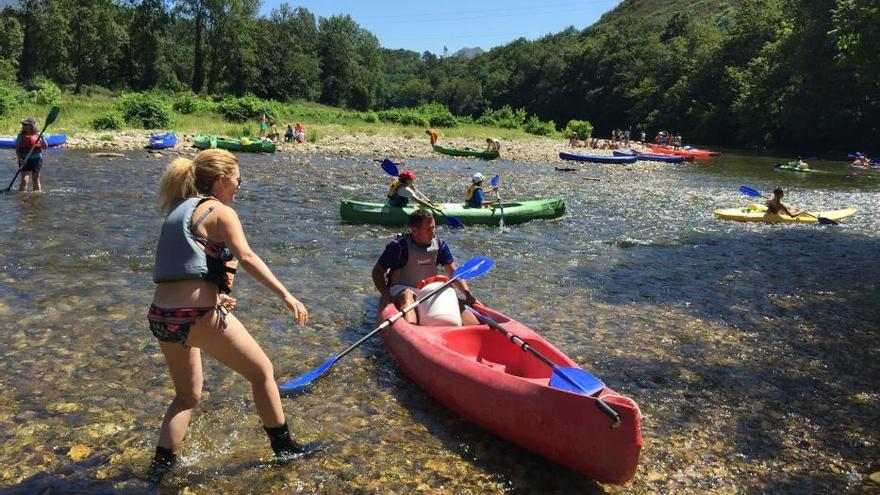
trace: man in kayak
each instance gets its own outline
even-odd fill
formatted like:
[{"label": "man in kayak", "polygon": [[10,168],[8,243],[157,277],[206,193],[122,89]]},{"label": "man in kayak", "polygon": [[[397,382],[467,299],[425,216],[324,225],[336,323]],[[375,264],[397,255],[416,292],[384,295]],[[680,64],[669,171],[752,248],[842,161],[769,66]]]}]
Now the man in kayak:
[{"label": "man in kayak", "polygon": [[793,218],[805,212],[804,210],[792,209],[781,202],[784,195],[784,191],[781,187],[777,187],[774,191],[774,197],[766,202],[767,210],[767,214],[785,214]]},{"label": "man in kayak", "polygon": [[391,183],[387,196],[387,202],[390,206],[397,207],[404,207],[408,205],[411,200],[427,208],[438,210],[442,209],[433,203],[415,188],[414,183],[416,176],[412,170],[408,169],[404,169]]},{"label": "man in kayak", "polygon": [[494,202],[491,201],[486,201],[484,192],[482,189],[482,182],[485,180],[484,175],[478,172],[472,176],[472,185],[467,189],[465,199],[466,207],[473,208],[480,208],[485,207]]},{"label": "man in kayak", "polygon": [[[447,276],[451,278],[457,266],[447,243],[443,240],[436,237],[436,222],[430,210],[418,209],[409,216],[409,232],[398,236],[387,245],[372,270],[372,279],[380,295],[379,308],[383,307],[392,301],[401,309],[415,302],[417,291],[416,287],[420,281],[436,276],[438,272],[437,266],[442,266]],[[467,281],[459,279],[454,284],[465,297],[464,303],[472,306],[480,303],[470,292]],[[462,307],[462,325],[478,325],[477,319]],[[412,324],[418,324],[418,315],[414,309],[404,315],[406,321]]]}]

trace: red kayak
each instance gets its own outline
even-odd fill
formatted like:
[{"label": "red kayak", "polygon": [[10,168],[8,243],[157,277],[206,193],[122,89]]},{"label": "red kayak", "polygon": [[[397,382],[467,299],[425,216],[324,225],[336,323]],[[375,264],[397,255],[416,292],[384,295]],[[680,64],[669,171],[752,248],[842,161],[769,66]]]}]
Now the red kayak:
[{"label": "red kayak", "polygon": [[[505,439],[537,453],[602,483],[624,484],[635,475],[642,444],[639,409],[635,402],[603,386],[591,396],[549,386],[552,370],[499,332],[486,325],[462,326],[413,326],[401,318],[381,333],[385,344],[403,371],[430,395],[463,417]],[[526,342],[558,366],[577,367],[575,362],[527,327],[498,312],[478,305],[477,310]],[[611,419],[596,406],[603,401],[619,415],[620,425],[613,429]],[[392,304],[382,310],[381,319],[389,318],[399,310]]]},{"label": "red kayak", "polygon": [[679,156],[699,158],[705,158],[719,156],[720,152],[705,150],[694,148],[679,148],[677,149],[672,147],[648,144],[648,147],[655,153],[674,155]]}]

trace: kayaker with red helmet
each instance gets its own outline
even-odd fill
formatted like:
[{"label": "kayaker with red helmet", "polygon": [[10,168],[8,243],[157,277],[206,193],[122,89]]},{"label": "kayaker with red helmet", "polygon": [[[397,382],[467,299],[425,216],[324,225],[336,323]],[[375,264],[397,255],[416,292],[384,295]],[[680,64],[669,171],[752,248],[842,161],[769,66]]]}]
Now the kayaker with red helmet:
[{"label": "kayaker with red helmet", "polygon": [[434,204],[426,197],[415,189],[414,183],[416,176],[412,170],[408,169],[404,169],[400,173],[391,183],[387,196],[387,201],[390,206],[397,207],[404,207],[408,205],[411,200],[425,207],[438,210],[441,208]]},{"label": "kayaker with red helmet", "polygon": [[[419,282],[438,275],[438,265],[442,266],[447,276],[451,278],[457,266],[447,243],[443,240],[436,237],[436,222],[430,210],[418,209],[409,216],[409,232],[398,236],[387,244],[382,254],[372,270],[372,278],[375,286],[380,293],[379,308],[383,308],[392,300],[400,309],[416,301],[417,286]],[[454,284],[465,297],[465,303],[472,306],[480,303],[470,292],[467,281],[459,279]],[[476,318],[461,307],[462,325],[478,324]],[[405,320],[412,324],[418,324],[418,315],[414,309],[404,315]]]}]

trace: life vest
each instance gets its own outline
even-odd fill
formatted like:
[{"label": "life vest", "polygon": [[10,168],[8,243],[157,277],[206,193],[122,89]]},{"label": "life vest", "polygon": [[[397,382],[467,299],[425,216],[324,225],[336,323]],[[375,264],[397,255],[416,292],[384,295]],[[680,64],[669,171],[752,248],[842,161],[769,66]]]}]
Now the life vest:
[{"label": "life vest", "polygon": [[483,205],[480,203],[475,203],[471,201],[474,196],[474,194],[479,188],[481,191],[482,187],[476,184],[473,184],[467,189],[465,199],[466,203],[471,207],[480,207]]},{"label": "life vest", "polygon": [[396,207],[406,207],[409,201],[409,198],[404,197],[397,195],[398,189],[403,185],[399,178],[395,178],[392,182],[389,188],[387,195],[389,205]]},{"label": "life vest", "polygon": [[401,284],[411,287],[417,287],[420,281],[433,277],[438,275],[437,269],[438,259],[440,252],[440,243],[436,237],[431,242],[428,246],[421,246],[413,242],[410,235],[405,235],[404,239],[406,243],[407,255],[407,263],[402,267],[391,275],[395,284]]},{"label": "life vest", "polygon": [[30,156],[30,159],[41,158],[43,147],[45,143],[42,139],[38,140],[38,134],[28,134],[26,135],[19,133],[16,139],[16,147],[19,158],[24,159],[33,145],[33,151]]},{"label": "life vest", "polygon": [[183,200],[173,207],[164,220],[157,247],[153,277],[155,283],[169,282],[193,279],[201,279],[216,284],[220,290],[226,293],[231,292],[232,283],[228,273],[234,273],[235,269],[226,267],[226,263],[234,258],[228,248],[221,244],[193,234],[195,230],[213,209],[213,205],[193,223],[192,217],[196,207],[203,202],[214,198],[196,197]]}]

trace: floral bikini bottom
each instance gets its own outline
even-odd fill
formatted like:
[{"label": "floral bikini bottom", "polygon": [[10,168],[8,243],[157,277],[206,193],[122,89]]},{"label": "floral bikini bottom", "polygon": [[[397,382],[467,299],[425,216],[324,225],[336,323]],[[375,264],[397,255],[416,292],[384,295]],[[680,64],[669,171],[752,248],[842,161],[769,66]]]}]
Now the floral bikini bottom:
[{"label": "floral bikini bottom", "polygon": [[162,308],[153,304],[150,308],[147,317],[150,329],[154,336],[161,341],[185,344],[192,324],[198,319],[216,309],[220,317],[219,328],[221,332],[226,328],[225,318],[228,313],[227,309],[220,305],[206,307],[184,308]]}]

